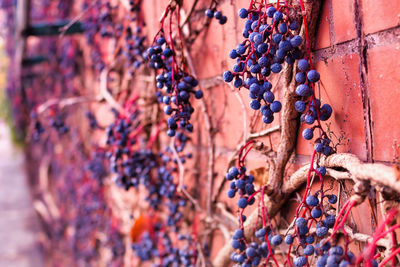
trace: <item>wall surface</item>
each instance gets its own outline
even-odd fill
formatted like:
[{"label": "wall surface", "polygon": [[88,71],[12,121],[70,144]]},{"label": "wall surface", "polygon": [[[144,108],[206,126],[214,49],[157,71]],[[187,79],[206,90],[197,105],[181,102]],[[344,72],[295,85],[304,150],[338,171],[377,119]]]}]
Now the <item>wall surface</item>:
[{"label": "wall surface", "polygon": [[[350,152],[365,162],[379,162],[390,165],[400,158],[400,108],[397,102],[400,96],[400,0],[387,1],[357,0],[324,0],[322,4],[312,49],[312,57],[316,69],[322,75],[317,94],[324,103],[329,103],[333,108],[333,116],[324,124],[338,152]],[[101,258],[120,266],[122,261],[135,265],[129,236],[135,219],[143,212],[140,190],[132,189],[125,191],[117,187],[108,172],[93,179],[88,173],[86,163],[95,158],[94,154],[106,151],[104,129],[114,118],[106,101],[85,102],[64,108],[69,115],[66,120],[71,129],[67,139],[50,132],[42,143],[30,143],[28,154],[31,161],[32,180],[40,185],[42,173],[50,182],[44,182],[49,188],[36,194],[40,198],[50,191],[59,207],[60,225],[54,226],[53,242],[62,245],[54,246],[60,251],[55,260],[65,259],[63,253],[76,255],[82,261],[97,261],[97,245],[114,244],[114,253],[101,253]],[[190,191],[203,207],[207,202],[209,175],[215,175],[212,195],[217,195],[231,160],[237,153],[238,147],[250,134],[279,127],[285,118],[278,114],[271,125],[264,124],[259,113],[249,108],[250,100],[246,89],[241,90],[233,89],[221,80],[222,73],[230,68],[235,62],[227,55],[242,39],[243,22],[236,15],[239,8],[248,6],[249,0],[224,0],[217,6],[228,18],[228,22],[222,26],[213,18],[210,26],[201,32],[186,55],[193,64],[192,74],[197,77],[204,92],[206,102],[194,101],[195,110],[192,120],[196,130],[190,137],[192,141],[188,147],[193,154],[193,159],[188,159],[185,169],[185,183],[192,187]],[[130,93],[145,96],[143,101],[154,100],[154,73],[142,67],[140,74],[129,79],[124,70],[130,66],[127,61],[114,65],[115,49],[119,44],[117,38],[101,38],[97,35],[90,41],[81,36],[43,39],[28,38],[27,55],[49,53],[50,61],[32,68],[40,78],[27,82],[26,90],[29,100],[36,105],[43,103],[55,96],[62,98],[98,94],[101,83],[100,71],[93,66],[96,59],[118,70],[110,73],[108,79],[109,93],[122,98]],[[351,226],[364,234],[372,234],[383,215],[378,210],[380,200],[372,189],[366,201],[351,213]],[[146,25],[144,32],[148,40],[152,40],[160,28],[159,20],[170,0],[144,0],[142,4],[143,19]],[[285,173],[286,178],[301,166],[310,162],[313,151],[313,142],[301,139],[302,125],[299,130],[295,153],[291,158]],[[61,17],[88,16],[95,11],[89,9],[82,15],[82,1],[65,2],[69,8],[62,14],[57,13],[58,5],[44,7],[37,0],[33,8],[55,16],[48,16],[51,21]],[[260,185],[266,181],[269,166],[265,155],[252,150],[245,164],[250,171],[258,172],[256,184]],[[196,12],[192,14],[193,20],[183,28],[183,33],[196,29],[207,20],[203,13],[212,1],[198,1]],[[336,192],[344,202],[354,190],[351,182],[335,183],[328,178],[329,188],[326,192]],[[275,153],[281,141],[280,130],[275,130],[266,137],[259,138],[271,154]],[[279,226],[287,227],[285,219],[290,220],[299,201],[294,193],[289,205],[283,208],[282,217],[277,219]],[[279,100],[283,98],[284,89],[281,75],[275,75],[271,79],[275,96]],[[227,199],[226,194],[227,184],[222,188],[220,200],[233,215],[237,211],[236,200]],[[85,110],[91,110],[101,127],[90,130],[84,115]],[[217,254],[222,241],[222,233],[216,232],[217,241],[212,248],[212,255]],[[168,147],[170,140],[161,132],[157,145],[162,148]],[[195,0],[185,0],[181,15],[184,19]],[[210,163],[210,150],[215,149],[215,158],[212,162],[214,174],[206,173]],[[94,227],[82,228],[81,237],[73,238],[81,225],[90,225],[98,222],[98,230]],[[113,15],[122,20],[127,13],[126,9],[118,7]],[[79,243],[86,238],[94,238],[89,247]],[[150,102],[140,102],[140,109],[151,109]],[[94,200],[95,206],[90,209],[80,204]],[[204,112],[206,108],[211,116],[211,125],[205,120]],[[33,21],[41,22],[41,12],[34,13]],[[109,1],[113,5],[127,5],[127,1]],[[53,113],[46,114],[52,119],[60,111],[55,108]],[[71,76],[64,76],[65,69],[70,70]],[[320,185],[315,181],[312,192]],[[120,92],[126,88],[130,90],[124,95]],[[88,213],[93,217],[83,220]],[[74,245],[64,244],[66,239]],[[152,132],[156,131],[157,125],[153,125]],[[98,45],[94,50],[92,42]]]}]

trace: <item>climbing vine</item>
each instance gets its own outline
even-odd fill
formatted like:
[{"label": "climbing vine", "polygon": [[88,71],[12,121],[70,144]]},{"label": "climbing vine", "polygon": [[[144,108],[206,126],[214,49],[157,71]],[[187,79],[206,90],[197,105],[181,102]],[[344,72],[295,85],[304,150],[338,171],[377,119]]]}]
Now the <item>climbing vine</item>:
[{"label": "climbing vine", "polygon": [[[322,1],[283,1],[249,0],[247,6],[239,6],[236,1],[163,0],[164,7],[149,11],[147,1],[52,1],[40,0],[31,3],[33,16],[27,25],[19,25],[21,19],[17,17],[15,25],[8,25],[7,50],[12,60],[7,91],[12,103],[13,118],[22,136],[26,136],[31,182],[38,204],[36,208],[48,230],[46,234],[53,259],[67,265],[66,255],[71,256],[71,261],[114,266],[149,264],[160,266],[381,266],[399,265],[398,228],[398,197],[400,190],[398,169],[383,164],[363,163],[355,155],[337,152],[340,145],[327,125],[334,115],[335,107],[322,97],[323,79],[313,60],[313,46]],[[209,34],[220,30],[222,35],[214,34],[212,38],[225,39],[228,24],[243,25],[237,44],[227,41],[231,50],[223,56],[220,74],[211,78],[204,66],[207,61],[217,58],[209,45]],[[352,213],[368,202],[375,217],[375,234],[360,233]],[[244,127],[235,147],[221,148],[220,134],[226,134],[231,108],[238,116],[233,120]],[[299,136],[312,145],[312,153],[306,166],[292,163]],[[5,1],[1,6],[10,18],[16,17],[15,1]],[[68,20],[64,23],[39,25],[40,17]],[[22,28],[18,42],[25,43],[21,47],[13,45],[12,31]],[[241,104],[231,107],[222,102],[232,96]],[[221,146],[231,145],[230,134]],[[29,35],[39,39],[36,43],[29,43]],[[237,9],[232,16],[226,7]],[[262,159],[254,167],[253,158]]]}]

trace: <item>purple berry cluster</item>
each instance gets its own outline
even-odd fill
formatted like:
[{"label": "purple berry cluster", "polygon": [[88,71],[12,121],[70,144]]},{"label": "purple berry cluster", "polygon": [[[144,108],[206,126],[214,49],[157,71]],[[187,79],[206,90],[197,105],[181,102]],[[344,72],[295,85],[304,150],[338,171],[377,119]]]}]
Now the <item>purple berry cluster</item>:
[{"label": "purple berry cluster", "polygon": [[285,6],[280,7],[278,10],[272,6],[266,6],[260,5],[260,8],[245,9],[243,8],[239,10],[238,14],[240,18],[245,19],[243,34],[245,40],[229,53],[229,57],[237,60],[232,71],[226,71],[223,75],[224,81],[228,83],[232,82],[235,87],[239,89],[243,87],[249,90],[249,95],[251,99],[250,107],[255,110],[259,110],[263,116],[263,122],[269,124],[274,120],[274,113],[278,113],[281,109],[282,105],[279,101],[275,100],[275,96],[272,91],[272,84],[268,79],[272,73],[278,73],[282,71],[284,62],[290,65],[304,56],[299,47],[304,43],[302,37],[298,35],[299,29],[299,17],[296,13],[295,9]]},{"label": "purple berry cluster", "polygon": [[217,11],[214,7],[214,9],[208,9],[205,11],[205,15],[209,18],[211,19],[214,18],[218,20],[219,24],[223,25],[227,22],[227,18],[221,11]]},{"label": "purple berry cluster", "polygon": [[[177,192],[177,186],[174,182],[173,176],[175,164],[171,157],[166,153],[154,154],[150,148],[140,148],[141,134],[141,129],[139,117],[139,111],[134,111],[129,118],[122,116],[117,117],[116,121],[106,128],[107,137],[107,143],[109,147],[109,151],[107,155],[110,159],[112,172],[116,174],[115,182],[120,186],[128,190],[132,187],[137,188],[140,184],[144,186],[148,193],[146,200],[154,210],[158,210],[161,206],[165,204],[170,207],[170,213],[168,219],[168,225],[175,225],[184,215],[179,211],[179,207],[185,206],[186,202]],[[181,136],[183,136],[180,132],[178,138],[182,142],[179,150],[183,150],[186,139]]]},{"label": "purple berry cluster", "polygon": [[[315,264],[316,267],[327,267],[336,266],[341,267],[354,266],[356,258],[354,254],[350,251],[345,252],[342,246],[331,246],[329,241],[324,244],[317,244],[316,246],[320,250],[316,250],[315,254],[318,258]],[[377,262],[373,259],[372,266],[376,267],[378,266]]]},{"label": "purple berry cluster", "polygon": [[138,257],[143,261],[153,261],[159,258],[161,263],[153,265],[158,267],[181,266],[194,267],[196,258],[195,250],[193,248],[194,241],[191,235],[177,235],[177,238],[182,246],[176,246],[172,240],[170,233],[162,231],[162,225],[156,223],[153,228],[154,236],[147,232],[143,233],[141,240],[132,244],[132,247]]},{"label": "purple berry cluster", "polygon": [[236,168],[238,167],[231,167],[226,175],[226,179],[230,182],[230,188],[227,192],[227,196],[230,198],[234,198],[237,192],[240,197],[237,204],[240,209],[244,209],[249,205],[255,204],[255,198],[248,199],[250,196],[255,193],[254,184],[254,177],[251,175],[246,175],[246,168],[244,167]]},{"label": "purple berry cluster", "polygon": [[235,251],[231,254],[231,260],[237,264],[237,266],[258,266],[263,259],[267,259],[270,257],[270,253],[274,252],[272,246],[279,246],[282,242],[282,237],[279,235],[274,235],[270,226],[266,226],[256,231],[255,234],[256,240],[250,243],[245,240],[243,228],[243,222],[246,221],[246,216],[242,213],[246,207],[255,203],[255,194],[260,191],[256,191],[254,188],[254,177],[251,175],[246,175],[246,168],[243,166],[239,167],[231,167],[226,174],[226,178],[230,183],[230,188],[227,192],[227,196],[231,198],[235,197],[236,193],[240,196],[236,204],[241,211],[238,219],[239,221],[240,228],[233,233],[231,245]]},{"label": "purple berry cluster", "polygon": [[[315,128],[321,128],[320,121],[326,121],[332,116],[332,107],[328,104],[321,105],[321,101],[315,97],[313,86],[320,80],[320,74],[316,70],[310,69],[310,63],[305,59],[298,60],[298,68],[299,72],[295,74],[295,79],[298,84],[296,88],[296,94],[304,99],[298,100],[295,104],[295,108],[298,112],[302,113],[300,121],[310,126],[317,122],[317,125],[311,128],[306,128],[302,133],[303,138],[310,141],[314,136],[313,132]],[[325,136],[317,141],[316,149],[318,153],[322,153],[328,156],[332,153],[332,148],[329,146],[330,140]]]},{"label": "purple berry cluster", "polygon": [[[60,137],[68,133],[70,130],[69,126],[66,125],[65,121],[66,117],[65,113],[59,113],[56,115],[50,115],[49,125],[48,126],[55,130],[55,131]],[[31,116],[33,123],[32,139],[35,141],[39,141],[39,140],[41,136],[46,130],[46,128],[42,121],[39,119],[39,115],[35,113],[32,113]]]},{"label": "purple berry cluster", "polygon": [[161,91],[157,91],[156,95],[159,102],[165,104],[163,109],[165,114],[169,116],[167,122],[168,126],[167,135],[171,137],[175,136],[177,129],[184,129],[188,132],[193,132],[193,126],[190,122],[191,116],[194,111],[190,101],[192,95],[197,99],[201,99],[203,96],[203,91],[194,89],[198,86],[198,80],[180,68],[178,68],[175,59],[175,52],[166,41],[164,37],[162,36],[157,38],[154,45],[147,50],[147,55],[149,59],[149,63],[150,67],[155,69],[161,73],[156,76],[157,88]]},{"label": "purple berry cluster", "polygon": [[[107,156],[110,160],[112,172],[116,175],[115,180],[118,185],[126,189],[137,188],[142,185],[147,194],[145,199],[152,211],[164,213],[163,221],[153,227],[152,234],[143,234],[140,240],[131,245],[138,257],[143,261],[153,261],[158,258],[163,262],[163,266],[171,266],[178,264],[189,266],[194,263],[195,246],[182,246],[182,242],[193,243],[190,235],[179,235],[181,242],[172,242],[172,236],[182,232],[180,227],[184,216],[183,210],[187,205],[187,201],[178,192],[177,184],[173,181],[177,170],[177,159],[175,159],[170,147],[166,148],[164,152],[154,153],[149,147],[143,148],[143,136],[140,123],[140,115],[132,100],[131,113],[129,117],[121,115],[116,112],[116,121],[106,128],[108,151]],[[191,154],[182,154],[189,137],[178,131],[176,135],[175,149],[180,156],[179,160],[184,164],[187,158],[191,158]],[[164,245],[161,250],[159,246],[160,242]]]},{"label": "purple berry cluster", "polygon": [[[321,198],[326,201],[325,206],[319,198],[318,199],[320,193],[316,192],[315,194],[306,196],[305,204],[309,217],[306,216],[307,213],[295,220],[295,228],[293,233],[285,236],[285,243],[292,246],[296,240],[299,247],[297,255],[293,260],[293,264],[297,267],[305,266],[308,262],[306,257],[319,256],[316,266],[326,267],[335,266],[347,266],[355,260],[354,256],[350,252],[347,257],[343,255],[343,249],[340,247],[331,248],[331,244],[327,238],[329,237],[329,230],[335,226],[336,219],[334,215],[324,211],[324,207],[327,210],[329,206],[337,203],[337,196],[333,194],[327,195],[322,194]],[[315,231],[311,232],[309,228],[313,225],[316,226]],[[332,254],[336,255],[331,257],[328,265],[327,260]],[[335,257],[334,261],[331,260]]]},{"label": "purple berry cluster", "polygon": [[40,120],[36,119],[34,119],[34,128],[32,134],[32,139],[35,141],[39,141],[41,136],[45,131],[45,129],[43,125]]},{"label": "purple berry cluster", "polygon": [[90,128],[93,130],[100,128],[100,127],[97,121],[96,117],[94,113],[90,111],[88,111],[87,113],[86,111],[86,115],[85,113],[87,120],[88,118]]}]

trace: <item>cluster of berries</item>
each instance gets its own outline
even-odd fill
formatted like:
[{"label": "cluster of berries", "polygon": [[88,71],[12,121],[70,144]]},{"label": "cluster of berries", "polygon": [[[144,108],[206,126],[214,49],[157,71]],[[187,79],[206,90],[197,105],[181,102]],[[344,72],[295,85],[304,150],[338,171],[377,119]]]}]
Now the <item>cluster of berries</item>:
[{"label": "cluster of berries", "polygon": [[238,167],[231,167],[226,175],[226,179],[230,182],[230,188],[227,192],[227,196],[230,198],[234,198],[237,192],[240,197],[237,204],[240,209],[244,209],[249,205],[255,204],[255,199],[253,196],[250,200],[250,196],[255,193],[254,184],[254,175],[246,175],[246,168],[244,167],[236,168]]},{"label": "cluster of berries", "polygon": [[165,104],[164,109],[164,113],[169,116],[167,121],[168,127],[167,134],[171,137],[175,136],[177,128],[184,129],[188,132],[193,132],[193,126],[190,122],[191,116],[194,111],[194,109],[191,104],[191,94],[197,99],[201,99],[203,96],[203,91],[194,89],[198,84],[197,80],[186,72],[176,67],[176,62],[174,62],[175,53],[170,47],[163,36],[161,36],[156,40],[154,45],[147,50],[147,55],[150,61],[150,67],[162,71],[156,78],[158,91],[157,96],[158,101]]},{"label": "cluster of berries", "polygon": [[293,8],[286,7],[282,6],[279,10],[272,6],[264,6],[261,4],[259,8],[247,9],[241,8],[238,13],[239,17],[246,20],[244,25],[243,36],[246,39],[228,54],[232,59],[236,59],[236,63],[233,67],[233,71],[226,71],[223,75],[224,81],[228,83],[233,81],[233,85],[237,88],[244,87],[249,90],[249,95],[251,99],[250,107],[255,110],[260,110],[263,117],[263,122],[269,124],[274,120],[274,113],[281,111],[282,105],[279,101],[275,100],[275,96],[272,91],[272,85],[268,79],[272,73],[278,73],[282,71],[284,61],[288,64],[293,64],[296,59],[300,59],[304,56],[299,48],[303,42],[302,37],[298,35],[299,29],[299,17]]},{"label": "cluster of berries", "polygon": [[151,265],[157,267],[180,266],[194,267],[196,259],[196,252],[193,248],[193,238],[189,235],[176,235],[181,246],[178,246],[172,242],[171,234],[163,231],[161,224],[155,224],[152,229],[153,235],[147,232],[143,234],[140,241],[132,244],[132,247],[138,257],[143,261],[155,261],[155,259],[160,259],[160,263]]},{"label": "cluster of berries", "polygon": [[227,22],[227,17],[224,15],[223,15],[221,11],[218,11],[214,9],[208,9],[205,11],[205,15],[209,18],[211,19],[213,18],[217,19],[220,24],[223,25]]},{"label": "cluster of berries", "polygon": [[[310,63],[305,59],[298,60],[298,66],[299,72],[295,76],[295,81],[299,84],[296,89],[296,94],[305,100],[298,100],[295,104],[295,108],[297,111],[302,113],[301,118],[301,122],[311,125],[318,121],[318,125],[312,128],[306,128],[301,135],[307,140],[311,140],[314,136],[313,131],[315,127],[320,127],[319,121],[326,121],[332,116],[332,107],[328,104],[321,105],[321,101],[315,97],[313,88],[320,79],[320,74],[316,70],[310,69]],[[319,141],[316,147],[317,152],[320,152],[329,155],[332,149],[329,146],[330,141],[326,136],[324,139]]]}]

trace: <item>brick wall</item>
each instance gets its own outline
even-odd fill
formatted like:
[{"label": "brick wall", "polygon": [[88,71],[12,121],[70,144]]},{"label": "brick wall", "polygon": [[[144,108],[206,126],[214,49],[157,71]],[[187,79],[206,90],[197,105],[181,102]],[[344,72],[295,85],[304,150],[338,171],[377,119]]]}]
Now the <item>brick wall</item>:
[{"label": "brick wall", "polygon": [[[341,141],[337,151],[354,153],[364,161],[392,162],[395,155],[393,146],[397,144],[400,134],[400,118],[394,110],[400,111],[395,102],[400,97],[399,78],[400,28],[400,0],[389,1],[351,0],[324,0],[321,10],[313,54],[316,69],[321,73],[320,93],[323,101],[331,104],[334,109],[334,114],[328,122],[330,129]],[[218,76],[234,63],[228,57],[228,53],[241,39],[242,22],[237,19],[235,10],[248,5],[248,1],[239,0],[235,1],[223,1],[219,8],[228,18],[228,23],[221,27],[216,20],[212,21],[210,29],[200,36],[196,42],[192,51],[198,75],[200,79]],[[231,90],[227,85],[212,88],[207,95],[214,102],[210,107],[220,119],[219,131],[216,137],[218,147],[230,149],[234,148],[243,133],[242,111],[236,97],[232,95]],[[150,37],[158,28],[158,20],[167,1],[151,0],[144,3]],[[299,138],[296,152],[299,156],[300,162],[303,162],[301,155],[310,155],[312,151],[311,143]],[[259,118],[253,118],[256,123],[255,131],[268,127],[259,123]],[[254,112],[247,108],[249,125]],[[248,97],[244,92],[241,96],[247,107]],[[276,126],[277,122],[270,127]]]},{"label": "brick wall", "polygon": [[[313,58],[317,69],[321,74],[320,93],[323,102],[330,103],[335,111],[327,124],[334,135],[332,139],[339,143],[338,152],[348,152],[356,154],[359,158],[365,161],[392,162],[395,156],[394,148],[400,136],[400,118],[397,114],[400,109],[395,102],[400,96],[400,64],[398,60],[400,51],[400,0],[391,1],[351,0],[324,0],[322,5],[313,52]],[[192,53],[199,79],[203,79],[218,76],[233,65],[233,60],[228,58],[228,53],[241,39],[242,21],[235,16],[239,7],[247,7],[248,0],[223,1],[219,8],[228,18],[228,23],[222,27],[216,20],[211,22],[211,27],[196,40]],[[218,158],[223,162],[216,170],[222,175],[225,170],[223,163],[242,138],[243,132],[243,111],[239,102],[228,86],[220,85],[206,91],[206,99],[210,99],[209,107],[213,114],[214,124],[218,126],[216,139]],[[150,37],[158,30],[158,20],[167,1],[152,0],[144,2]],[[247,114],[247,131],[252,132],[279,125],[279,117],[272,125],[267,126],[260,122],[260,117],[248,107],[249,98],[246,92],[240,92]],[[298,163],[306,163],[312,151],[312,144],[299,136],[296,151]],[[279,134],[272,136],[274,149],[279,141]],[[258,165],[262,162],[256,160],[256,164],[252,159],[250,164]],[[279,87],[278,98],[282,93]]]},{"label": "brick wall", "polygon": [[[344,145],[340,147],[339,151],[354,153],[363,160],[391,162],[395,156],[393,147],[398,141],[400,134],[398,126],[400,121],[393,110],[394,100],[400,97],[398,68],[399,64],[396,59],[399,54],[400,45],[399,41],[400,1],[340,1],[326,0],[324,4],[319,26],[314,55],[317,70],[321,72],[322,95],[334,108],[334,115],[331,121],[334,132],[339,133],[343,131]],[[310,154],[304,142],[300,142],[298,148],[298,154]]]},{"label": "brick wall", "polygon": [[[322,5],[313,52],[313,57],[316,68],[321,74],[321,81],[319,91],[323,102],[331,104],[334,110],[333,116],[327,123],[336,143],[340,141],[337,152],[352,152],[365,161],[376,161],[390,163],[396,155],[394,147],[397,143],[400,136],[400,109],[396,102],[400,97],[400,39],[400,0],[389,1],[355,0],[325,0]],[[211,27],[200,34],[190,51],[198,77],[205,93],[206,105],[212,116],[212,129],[215,139],[215,168],[216,176],[214,192],[223,179],[230,159],[236,152],[236,148],[246,135],[278,126],[282,118],[278,114],[271,125],[264,125],[259,114],[248,107],[249,98],[246,90],[234,93],[230,87],[220,81],[221,74],[233,65],[233,60],[228,58],[228,53],[242,38],[241,30],[243,22],[236,17],[237,9],[248,6],[249,0],[224,0],[218,7],[228,18],[227,24],[221,27],[215,19],[211,23]],[[195,177],[198,184],[196,188],[206,188],[209,141],[200,103],[196,101],[195,105],[196,111],[193,116],[196,131],[192,136],[193,143],[191,147],[195,154],[194,159],[188,162],[185,179],[187,183],[191,183]],[[143,9],[148,40],[152,40],[159,27],[159,19],[169,0],[144,0]],[[371,233],[375,224],[371,210],[376,209],[374,193],[371,193],[371,202],[366,202],[351,214],[356,223],[364,219],[357,229],[364,233]],[[312,143],[299,137],[297,141],[296,156],[291,160],[287,173],[289,174],[302,164],[309,163],[312,150]],[[90,106],[96,112],[100,125],[105,126],[110,123],[109,107],[104,104],[94,104]],[[267,165],[265,157],[252,151],[248,158],[247,165],[250,170]],[[125,194],[111,182],[106,185],[108,193],[113,192],[121,196],[123,204],[135,202],[132,191]],[[113,215],[119,220],[128,222],[126,229],[121,230],[126,234],[133,221],[130,217],[131,206],[125,204],[123,212],[114,211]],[[280,132],[275,132],[268,137],[260,138],[268,148],[276,151],[280,141]],[[102,46],[102,53],[107,64],[111,62],[114,44],[112,39]],[[82,82],[90,91],[98,85],[95,77],[88,70]],[[278,100],[282,98],[284,89],[281,84],[279,74],[272,78]],[[104,136],[100,133],[91,133],[82,129],[86,140],[104,142]],[[83,38],[76,37],[76,41],[83,46],[83,56],[90,67],[90,51],[86,51]],[[204,11],[194,14],[196,21],[192,24],[205,20]],[[351,191],[352,184],[346,183],[340,186],[341,190]],[[193,193],[204,203],[203,193],[199,190]],[[199,1],[198,7],[206,8],[210,1]],[[235,210],[235,201],[222,198]],[[298,203],[285,207],[290,214]],[[189,9],[194,0],[187,0],[185,10]],[[340,187],[336,184],[331,190],[337,192]],[[216,86],[206,86],[211,80]],[[82,11],[78,7],[75,16]],[[143,87],[135,87],[137,92]],[[81,6],[76,0],[76,6]],[[75,126],[80,124],[74,121]]]},{"label": "brick wall", "polygon": [[[400,136],[400,119],[398,115],[400,108],[396,103],[400,96],[400,26],[400,0],[391,1],[351,0],[325,0],[322,5],[313,51],[313,58],[316,68],[321,73],[321,81],[319,91],[322,101],[331,104],[334,110],[333,116],[326,124],[332,133],[332,138],[338,145],[338,152],[351,152],[364,161],[391,163],[396,156],[394,147],[398,144]],[[228,53],[241,40],[242,22],[236,18],[237,9],[248,6],[248,1],[242,0],[223,1],[219,8],[228,18],[228,23],[221,27],[216,20],[211,22],[211,27],[199,37],[191,51],[199,80],[219,76],[234,64],[228,57]],[[215,183],[219,184],[222,180],[230,159],[236,148],[243,138],[244,128],[243,109],[238,98],[227,85],[219,85],[205,90],[205,98],[213,116],[213,123],[217,131],[215,138],[216,144],[216,171],[218,175]],[[372,193],[370,201],[363,204],[352,213],[353,219],[358,225],[360,231],[364,233],[373,233],[375,222],[372,213],[375,197]],[[246,133],[258,131],[279,125],[280,116],[269,126],[262,123],[259,115],[248,107],[249,98],[246,89],[239,93],[246,109]],[[309,162],[313,147],[312,142],[301,139],[301,126],[297,143],[296,156],[289,168],[288,173],[298,166]],[[150,33],[155,33],[158,24],[153,18],[159,18],[163,8],[168,1],[151,0],[145,3]],[[265,158],[255,153],[249,153],[248,164],[249,169],[265,166]],[[196,113],[200,131],[194,139],[196,144],[207,148],[201,114]],[[272,144],[272,149],[277,149],[279,142],[279,133],[273,133],[270,139],[266,138],[260,139],[266,144]],[[199,160],[205,169],[207,154],[206,149],[201,149]],[[350,192],[352,188],[351,184],[345,183],[341,189]],[[278,86],[276,90],[278,98],[282,97],[282,89]],[[296,206],[290,206],[286,208],[289,215]],[[332,191],[338,193],[338,186],[333,186]],[[224,199],[234,207],[234,201]],[[206,176],[201,181],[205,187]],[[275,77],[274,83],[278,82],[279,78]],[[199,166],[197,160],[194,165]]]}]

